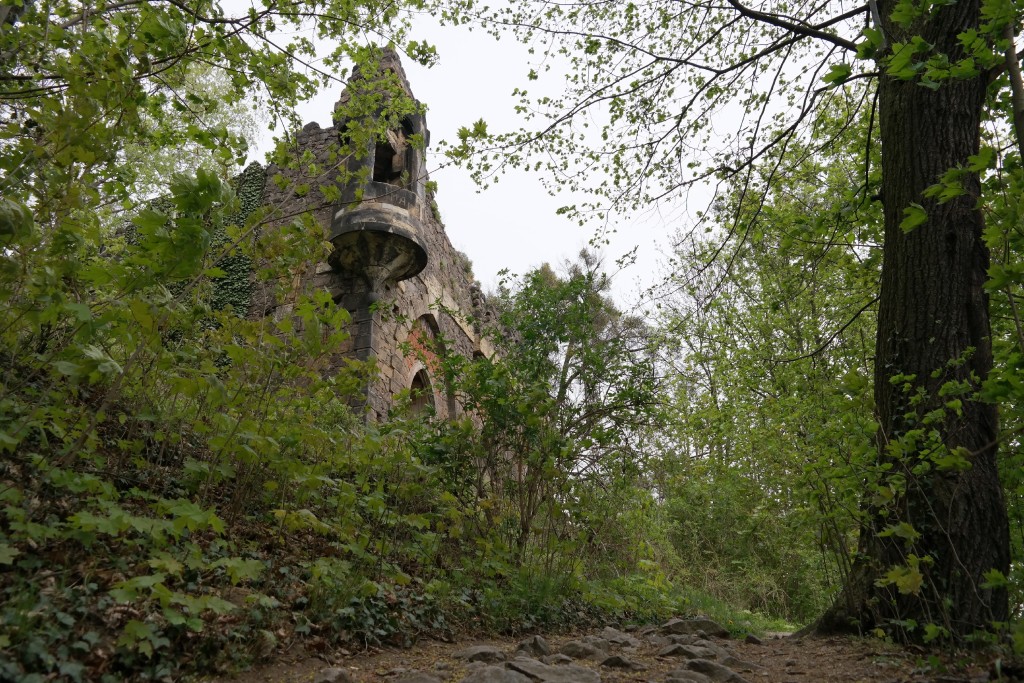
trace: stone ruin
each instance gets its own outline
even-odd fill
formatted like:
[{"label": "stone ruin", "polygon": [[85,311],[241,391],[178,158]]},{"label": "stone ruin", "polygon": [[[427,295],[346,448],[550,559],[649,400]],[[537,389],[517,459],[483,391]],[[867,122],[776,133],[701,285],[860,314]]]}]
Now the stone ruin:
[{"label": "stone ruin", "polygon": [[[393,406],[395,394],[410,389],[413,411],[432,407],[438,417],[448,420],[462,412],[443,374],[435,349],[468,357],[491,356],[493,352],[480,325],[493,317],[467,258],[452,245],[436,212],[426,168],[425,148],[430,136],[423,113],[406,115],[397,127],[366,143],[364,153],[337,158],[338,143],[357,121],[338,115],[361,75],[356,70],[339,102],[332,127],[309,123],[296,135],[294,153],[316,160],[314,168],[322,169],[319,178],[311,179],[306,171],[271,165],[265,170],[262,203],[273,208],[279,226],[304,211],[311,211],[334,248],[328,259],[303,275],[305,288],[323,288],[351,314],[350,335],[343,357],[333,360],[335,369],[348,357],[363,360],[375,357],[378,373],[367,389],[366,403],[370,420],[382,420]],[[254,282],[248,315],[281,318],[292,313],[292,303],[274,300],[269,283]],[[307,189],[338,177],[339,163],[352,181],[340,187],[341,200],[326,206],[322,194]],[[415,101],[397,54],[385,49],[379,69],[392,73],[409,99]],[[409,141],[415,135],[425,143],[418,146]]]}]

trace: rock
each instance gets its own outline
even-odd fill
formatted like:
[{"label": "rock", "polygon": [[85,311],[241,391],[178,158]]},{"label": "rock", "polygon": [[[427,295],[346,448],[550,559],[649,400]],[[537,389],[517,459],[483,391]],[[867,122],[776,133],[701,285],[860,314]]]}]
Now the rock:
[{"label": "rock", "polygon": [[704,648],[715,654],[715,658],[721,659],[730,656],[731,653],[724,647],[710,640],[698,639],[693,639],[690,644],[696,647]]},{"label": "rock", "polygon": [[728,655],[720,660],[721,664],[735,671],[750,672],[762,671],[764,668],[757,664],[744,660],[739,659],[731,655]]},{"label": "rock", "polygon": [[582,638],[582,641],[592,645],[600,650],[608,651],[611,643],[605,639],[601,637],[593,635],[587,635]]},{"label": "rock", "polygon": [[565,654],[557,653],[558,654],[549,655],[541,658],[541,661],[546,664],[553,665],[562,665],[574,662],[573,658]]},{"label": "rock", "polygon": [[474,662],[497,663],[504,662],[507,658],[505,654],[499,648],[488,645],[475,645],[467,648],[453,655],[456,659],[463,659],[469,662]]},{"label": "rock", "polygon": [[718,637],[726,638],[730,635],[727,630],[715,622],[709,619],[700,617],[693,619],[680,619],[676,618],[672,619],[661,626],[660,631],[663,634],[695,635],[702,630],[706,635],[709,634]]},{"label": "rock", "polygon": [[680,669],[669,673],[666,679],[666,683],[710,683],[711,680],[705,675],[695,671]]},{"label": "rock", "polygon": [[524,652],[530,656],[535,657],[541,657],[551,654],[551,650],[549,645],[545,639],[538,635],[536,635],[520,642],[517,647],[517,652]]},{"label": "rock", "polygon": [[641,664],[621,655],[613,655],[606,658],[600,662],[600,666],[611,668],[624,669],[630,671],[645,671],[647,667]]},{"label": "rock", "polygon": [[707,648],[692,645],[672,644],[660,650],[656,655],[660,657],[682,657],[688,659],[710,659],[716,657],[716,653]]},{"label": "rock", "polygon": [[346,669],[335,667],[331,667],[322,670],[314,677],[312,683],[353,683]]},{"label": "rock", "polygon": [[694,659],[687,662],[686,668],[691,671],[695,671],[704,675],[709,679],[717,683],[747,683],[746,679],[727,667],[721,664],[707,660],[701,659]]},{"label": "rock", "polygon": [[600,683],[600,675],[589,669],[573,664],[554,666],[547,665],[537,660],[526,658],[516,658],[506,664],[508,668],[526,675],[531,679],[543,683]]},{"label": "rock", "polygon": [[531,683],[532,679],[518,672],[499,666],[482,666],[475,669],[462,679],[462,683]]},{"label": "rock", "polygon": [[637,647],[641,644],[638,639],[626,633],[611,627],[605,627],[601,634],[601,638],[613,644],[631,647]]},{"label": "rock", "polygon": [[442,683],[442,680],[432,675],[422,672],[412,672],[395,679],[395,683]]},{"label": "rock", "polygon": [[664,647],[672,644],[675,642],[668,636],[661,635],[654,633],[656,634],[650,634],[646,636],[648,643],[658,647]]},{"label": "rock", "polygon": [[591,659],[602,658],[606,656],[608,652],[598,648],[592,644],[579,641],[569,641],[562,646],[561,653],[569,656],[575,659]]},{"label": "rock", "polygon": [[763,645],[762,640],[753,634],[749,634],[745,637],[744,642],[754,645]]}]

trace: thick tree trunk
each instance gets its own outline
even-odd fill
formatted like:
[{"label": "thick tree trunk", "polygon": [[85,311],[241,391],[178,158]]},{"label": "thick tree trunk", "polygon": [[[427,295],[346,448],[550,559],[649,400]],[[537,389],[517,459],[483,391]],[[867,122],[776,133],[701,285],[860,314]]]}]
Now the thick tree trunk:
[{"label": "thick tree trunk", "polygon": [[[905,638],[920,639],[925,624],[936,624],[957,637],[1008,619],[1006,590],[982,588],[984,574],[994,568],[1006,575],[1009,568],[1009,536],[1006,509],[996,465],[997,416],[995,406],[973,399],[992,366],[988,300],[983,288],[990,259],[982,237],[983,217],[978,206],[980,186],[976,173],[963,177],[964,194],[941,205],[921,194],[950,169],[967,167],[969,155],[977,154],[986,83],[984,77],[944,80],[938,90],[884,75],[878,85],[885,229],[874,388],[880,428],[878,434],[879,466],[888,468],[874,489],[867,491],[865,520],[853,576],[835,608],[820,626],[892,627]],[[878,2],[888,44],[905,43],[916,33],[954,61],[962,56],[956,35],[979,24],[979,1],[961,1],[932,11],[927,20],[907,31],[888,20],[894,1]],[[906,233],[900,226],[912,202],[926,209],[927,221]],[[961,452],[969,464],[959,467],[945,456]]]}]

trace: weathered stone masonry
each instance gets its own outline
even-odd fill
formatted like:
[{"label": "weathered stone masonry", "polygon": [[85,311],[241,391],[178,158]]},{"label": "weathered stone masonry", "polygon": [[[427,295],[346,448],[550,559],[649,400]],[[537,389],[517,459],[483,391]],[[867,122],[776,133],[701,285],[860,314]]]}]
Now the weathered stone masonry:
[{"label": "weathered stone masonry", "polygon": [[[423,114],[405,116],[398,128],[388,131],[385,138],[369,142],[365,154],[339,159],[335,150],[351,122],[337,119],[330,128],[308,123],[296,137],[297,155],[315,159],[315,168],[324,169],[321,178],[336,177],[339,163],[356,179],[341,188],[341,201],[326,206],[321,192],[309,191],[310,179],[304,171],[274,166],[267,167],[263,201],[279,216],[278,224],[289,222],[292,217],[310,209],[334,248],[328,260],[300,276],[306,286],[326,289],[351,315],[350,338],[344,354],[360,359],[375,358],[380,375],[368,388],[366,399],[370,419],[382,419],[391,407],[396,393],[412,389],[414,409],[431,403],[440,418],[456,416],[460,410],[440,371],[431,340],[444,339],[447,351],[470,357],[492,353],[479,325],[492,315],[472,275],[468,259],[453,247],[433,209],[433,198],[428,189],[424,151],[408,143],[413,134],[430,141]],[[292,304],[274,300],[267,282],[254,284],[250,316],[289,316]],[[397,55],[386,50],[381,66],[395,75],[409,97],[413,96]],[[339,106],[349,97],[346,89]]]}]

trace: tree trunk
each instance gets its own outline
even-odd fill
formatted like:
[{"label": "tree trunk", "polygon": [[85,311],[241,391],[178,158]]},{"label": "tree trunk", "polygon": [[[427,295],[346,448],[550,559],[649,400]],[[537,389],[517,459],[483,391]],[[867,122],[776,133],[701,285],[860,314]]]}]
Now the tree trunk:
[{"label": "tree trunk", "polygon": [[[969,156],[978,153],[986,77],[944,80],[938,89],[884,75],[885,64],[880,65],[879,103],[885,231],[876,349],[874,390],[879,422],[878,452],[881,480],[867,492],[864,524],[854,571],[837,605],[819,624],[823,626],[891,627],[901,638],[921,639],[926,624],[933,624],[958,637],[1008,619],[1006,590],[982,588],[985,573],[995,568],[1005,576],[1009,569],[1009,535],[1006,509],[996,465],[997,408],[975,398],[992,365],[988,298],[983,288],[990,259],[983,238],[983,217],[977,204],[981,188],[977,174],[966,174],[962,182],[966,192],[943,205],[921,194],[950,169],[967,167]],[[878,2],[889,49],[919,34],[953,62],[964,56],[956,35],[980,24],[979,1],[973,0],[942,6],[909,30],[889,20],[894,0]],[[900,226],[912,202],[926,209],[927,221],[906,233]],[[967,460],[957,466],[957,452]]]}]

